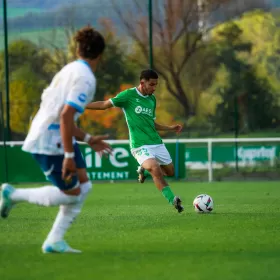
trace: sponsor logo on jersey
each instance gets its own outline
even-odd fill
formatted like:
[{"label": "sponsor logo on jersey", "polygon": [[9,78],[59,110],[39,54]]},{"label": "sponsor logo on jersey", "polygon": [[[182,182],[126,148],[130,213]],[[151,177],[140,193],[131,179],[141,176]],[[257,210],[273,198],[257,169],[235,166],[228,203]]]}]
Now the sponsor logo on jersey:
[{"label": "sponsor logo on jersey", "polygon": [[148,108],[144,108],[140,106],[137,106],[135,109],[135,113],[140,114],[144,114],[148,115],[152,117],[153,116],[152,113],[152,109]]},{"label": "sponsor logo on jersey", "polygon": [[135,111],[138,115],[139,114],[142,112],[142,107],[141,106],[137,106],[135,109]]},{"label": "sponsor logo on jersey", "polygon": [[87,95],[85,93],[81,93],[78,97],[79,101],[83,103],[86,102]]}]

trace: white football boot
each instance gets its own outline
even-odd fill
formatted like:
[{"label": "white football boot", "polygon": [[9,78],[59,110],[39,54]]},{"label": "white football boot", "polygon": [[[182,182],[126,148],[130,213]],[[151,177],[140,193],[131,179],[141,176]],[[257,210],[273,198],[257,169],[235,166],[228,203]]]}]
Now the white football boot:
[{"label": "white football boot", "polygon": [[67,241],[62,240],[57,242],[51,243],[45,243],[43,244],[42,249],[43,253],[81,253],[81,251],[76,249],[71,248],[66,242]]},{"label": "white football boot", "polygon": [[2,218],[7,218],[9,214],[10,211],[14,205],[10,197],[12,193],[13,193],[15,189],[10,185],[6,183],[4,183],[3,185],[2,183],[1,190],[0,207],[0,214]]}]

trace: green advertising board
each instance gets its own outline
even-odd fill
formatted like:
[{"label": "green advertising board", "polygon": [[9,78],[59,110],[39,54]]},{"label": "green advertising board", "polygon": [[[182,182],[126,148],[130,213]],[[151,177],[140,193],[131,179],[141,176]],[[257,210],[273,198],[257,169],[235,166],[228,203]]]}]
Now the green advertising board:
[{"label": "green advertising board", "polygon": [[[136,170],[138,165],[136,161],[130,153],[129,144],[113,144],[113,153],[107,157],[101,157],[86,145],[80,145],[81,150],[87,165],[87,170],[90,180],[95,181],[100,180],[104,181],[109,180],[109,181],[122,180],[136,180],[137,176]],[[0,165],[0,182],[8,181],[11,182],[42,182],[46,180],[38,165],[31,155],[22,151],[20,146],[6,146],[6,152],[4,146],[0,146],[0,156],[1,160]],[[169,151],[174,163],[178,168],[177,178],[185,178],[185,145],[183,144],[167,143],[166,146]]]},{"label": "green advertising board", "polygon": [[[85,145],[80,146],[83,155],[87,165],[87,171],[91,181],[99,181],[136,180],[137,176],[136,171],[138,165],[135,159],[131,156],[128,144],[113,144],[114,151],[112,155],[100,158],[92,149]],[[235,146],[231,144],[223,145],[214,144],[212,148],[212,168],[222,168],[225,166],[235,166],[236,162],[236,154],[240,169],[244,166],[254,166],[261,162],[265,162],[274,167],[280,154],[280,145],[239,145],[236,150]],[[38,165],[31,155],[22,151],[20,146],[11,146],[7,145],[5,151],[4,146],[0,146],[0,182],[44,182],[46,180]],[[193,147],[182,143],[167,143],[165,144],[171,155],[175,168],[178,168],[176,174],[178,179],[186,178],[186,169],[204,170],[208,168],[208,150],[206,145]]]},{"label": "green advertising board", "polygon": [[[218,168],[221,163],[235,166],[236,158],[240,167],[245,166],[253,166],[261,162],[269,162],[272,167],[275,163],[275,159],[279,158],[280,152],[280,145],[241,145],[236,149],[234,145],[219,146],[215,145],[212,148],[212,162],[213,168]],[[185,160],[187,168],[196,169],[208,169],[208,151],[207,146],[200,146],[196,147],[186,148]]]}]

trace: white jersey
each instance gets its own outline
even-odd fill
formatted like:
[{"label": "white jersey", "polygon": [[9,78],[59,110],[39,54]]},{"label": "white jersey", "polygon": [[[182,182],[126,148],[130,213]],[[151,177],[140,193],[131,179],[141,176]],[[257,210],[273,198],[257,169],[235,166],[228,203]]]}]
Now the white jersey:
[{"label": "white jersey", "polygon": [[[87,104],[93,100],[96,87],[96,79],[88,63],[82,60],[77,60],[77,61],[70,63],[61,69],[61,71],[56,74],[48,88],[46,88],[42,94],[40,108],[33,120],[28,134],[24,142],[22,149],[27,152],[39,154],[54,155],[64,154],[64,148],[62,142],[60,130],[60,114],[65,104],[67,104],[75,108],[77,111],[74,118],[75,118],[75,122],[84,110]],[[75,141],[74,136],[72,141]]]}]

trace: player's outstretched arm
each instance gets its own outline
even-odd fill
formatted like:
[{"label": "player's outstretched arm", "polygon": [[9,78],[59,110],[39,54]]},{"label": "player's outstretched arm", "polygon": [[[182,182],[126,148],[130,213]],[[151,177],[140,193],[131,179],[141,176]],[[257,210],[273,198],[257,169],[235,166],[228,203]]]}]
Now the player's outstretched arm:
[{"label": "player's outstretched arm", "polygon": [[97,110],[105,110],[109,108],[113,107],[113,105],[110,100],[105,100],[107,101],[100,101],[89,103],[86,107],[86,109]]},{"label": "player's outstretched arm", "polygon": [[101,155],[104,153],[111,154],[112,150],[112,147],[107,143],[103,140],[107,140],[109,136],[108,134],[102,135],[96,135],[94,136],[84,132],[79,127],[75,126],[74,129],[74,135],[76,139],[80,141],[85,142],[92,148]]},{"label": "player's outstretched arm", "polygon": [[182,129],[182,125],[178,124],[169,126],[160,124],[155,122],[155,126],[156,130],[161,131],[173,131],[177,133],[180,133]]}]

